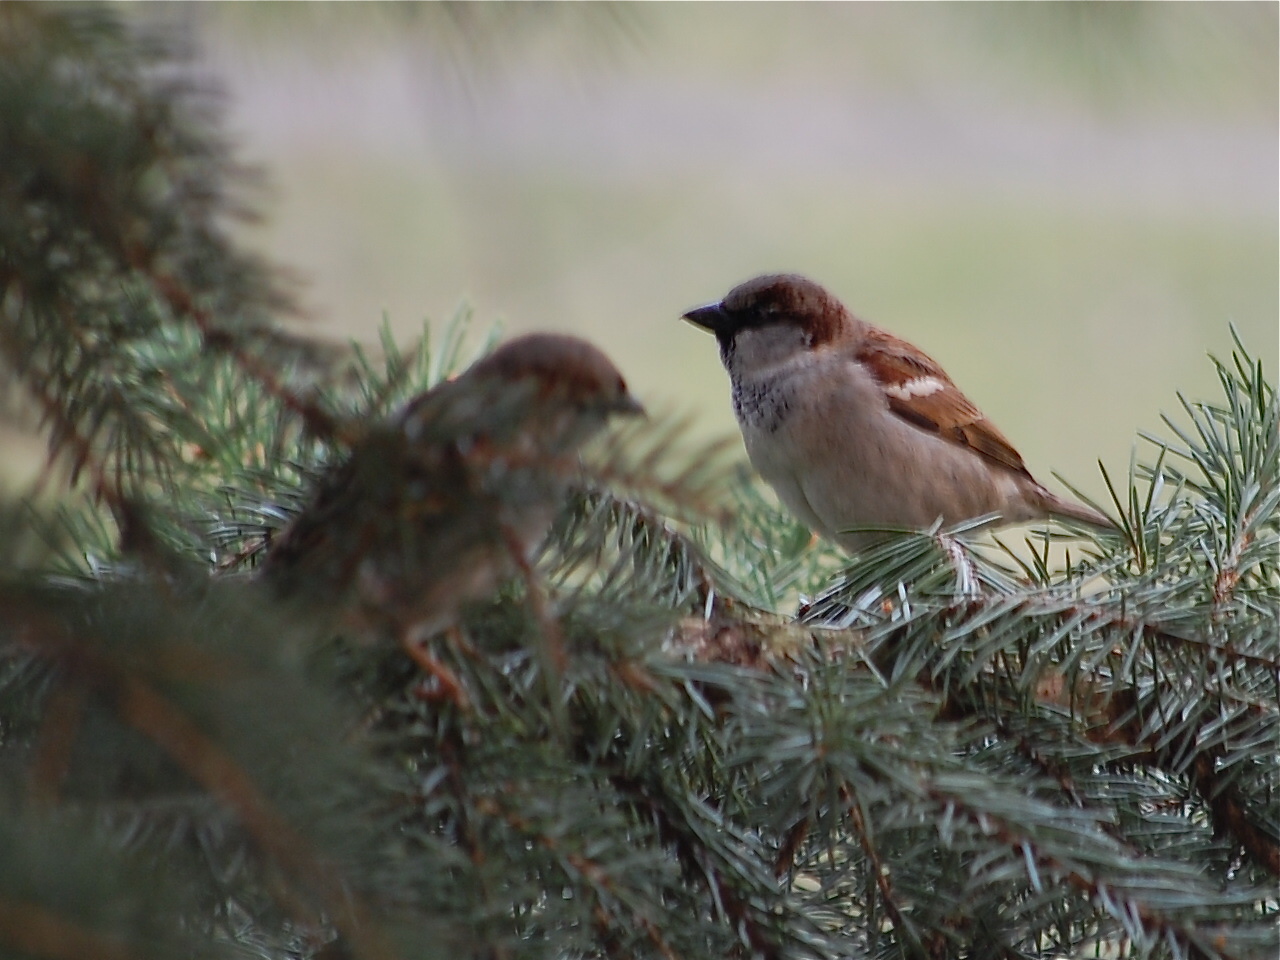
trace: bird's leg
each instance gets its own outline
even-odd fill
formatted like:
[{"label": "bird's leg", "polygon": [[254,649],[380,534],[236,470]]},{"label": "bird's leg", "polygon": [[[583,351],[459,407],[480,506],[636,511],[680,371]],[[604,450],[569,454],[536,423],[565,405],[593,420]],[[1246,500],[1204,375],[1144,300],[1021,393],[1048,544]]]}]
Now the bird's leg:
[{"label": "bird's leg", "polygon": [[[400,645],[425,675],[418,688],[417,695],[424,699],[434,699],[442,697],[452,702],[459,710],[469,711],[471,707],[470,699],[462,682],[455,671],[433,654],[427,647],[428,640],[416,629],[411,628],[402,632]],[[451,626],[445,631],[448,636],[459,631],[458,626]],[[428,678],[435,681],[435,690],[428,686]]]},{"label": "bird's leg", "polygon": [[547,662],[558,681],[567,668],[568,661],[560,624],[550,610],[546,593],[540,577],[529,560],[526,546],[517,534],[504,522],[500,526],[502,535],[511,556],[526,585],[531,610],[538,624],[544,642],[543,647]]}]

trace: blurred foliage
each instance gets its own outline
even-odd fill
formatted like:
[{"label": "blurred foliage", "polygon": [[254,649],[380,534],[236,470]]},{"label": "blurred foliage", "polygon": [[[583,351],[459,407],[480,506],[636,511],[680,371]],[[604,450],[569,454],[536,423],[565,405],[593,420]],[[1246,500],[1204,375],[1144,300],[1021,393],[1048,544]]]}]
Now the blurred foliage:
[{"label": "blurred foliage", "polygon": [[56,452],[68,460],[73,476],[88,467],[93,494],[111,502],[131,494],[134,481],[173,488],[194,450],[214,449],[206,423],[192,403],[209,392],[235,392],[226,380],[249,363],[246,355],[215,373],[203,365],[203,353],[240,354],[251,338],[264,353],[278,346],[301,358],[304,350],[287,342],[267,320],[288,306],[277,281],[263,264],[234,250],[227,237],[228,219],[247,215],[237,188],[241,175],[216,129],[212,95],[176,70],[174,42],[156,34],[136,39],[107,6],[57,10],[36,4],[13,3],[0,10],[0,267],[0,384],[29,394]]},{"label": "blurred foliage", "polygon": [[840,54],[873,60],[884,53],[910,58],[912,50],[867,50],[858,25],[869,22],[931,47],[936,30],[946,37],[948,58],[956,65],[979,60],[1014,83],[1029,81],[1104,110],[1160,97],[1159,86],[1171,78],[1209,103],[1225,108],[1274,104],[1275,35],[1280,26],[1275,5],[1267,2],[1214,3],[1201,0],[1173,5],[1056,0],[1031,4],[986,3],[917,5],[902,10],[827,9],[818,4],[753,12],[730,8],[689,13],[672,4],[667,8],[624,3],[447,2],[331,4],[303,8],[284,2],[210,6],[198,11],[136,11],[143,17],[196,17],[228,31],[241,42],[266,49],[300,42],[331,57],[356,58],[406,47],[442,60],[461,76],[472,79],[507,73],[507,65],[550,50],[570,69],[628,70],[642,66],[654,41],[688,31],[690,23],[709,16],[717,23],[718,48],[704,51],[707,63],[729,73],[753,69],[767,73],[777,67],[777,57],[799,57],[804,46],[819,65]]},{"label": "blurred foliage", "polygon": [[1138,3],[1087,1],[1025,4],[975,4],[970,10],[969,29],[979,45],[997,54],[1010,70],[1078,92],[1086,103],[1108,109],[1151,98],[1155,82],[1177,77],[1188,91],[1222,107],[1275,105],[1276,34],[1280,27],[1277,5],[1263,2],[1236,3],[1224,8],[1214,3],[1192,2],[1169,7]]},{"label": "blurred foliage", "polygon": [[[180,48],[124,30],[110,7],[0,6],[0,350],[8,380],[40,398],[51,450],[86,495],[52,516],[9,504],[0,519],[0,957],[744,957],[1274,957],[1277,947],[1280,625],[1280,408],[1271,382],[1243,344],[1216,366],[1221,398],[1192,403],[1113,491],[1118,532],[1075,543],[1065,569],[1048,563],[1048,532],[1030,561],[978,551],[961,530],[905,535],[852,562],[819,548],[743,479],[730,497],[723,453],[690,443],[668,419],[611,435],[591,451],[536,571],[467,608],[459,628],[429,639],[430,673],[377,638],[285,608],[253,575],[254,556],[363,428],[465,364],[464,314],[435,342],[338,354],[278,335],[274,275],[217,231],[234,167],[183,77]],[[563,635],[565,667],[551,671],[538,652],[550,629]],[[780,606],[795,594],[809,597],[794,620]]]},{"label": "blurred foliage", "polygon": [[423,55],[440,57],[464,80],[504,71],[504,65],[535,47],[548,44],[568,51],[568,60],[586,65],[604,65],[621,49],[633,48],[649,17],[634,4],[614,2],[577,3],[465,2],[445,0],[438,2],[384,2],[353,4],[328,4],[302,10],[287,2],[259,2],[243,9],[212,7],[195,14],[224,24],[249,45],[296,44],[301,36],[309,48],[326,51],[328,56],[357,59],[390,44],[407,44]]}]

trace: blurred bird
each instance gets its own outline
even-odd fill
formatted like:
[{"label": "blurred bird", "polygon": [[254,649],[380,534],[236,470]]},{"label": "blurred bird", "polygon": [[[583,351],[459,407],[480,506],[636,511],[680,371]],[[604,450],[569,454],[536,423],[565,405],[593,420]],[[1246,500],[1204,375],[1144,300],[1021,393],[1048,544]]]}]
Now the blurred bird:
[{"label": "blurred bird", "polygon": [[461,604],[483,597],[532,560],[561,508],[579,447],[603,427],[610,415],[643,413],[617,369],[601,351],[580,338],[536,333],[511,340],[455,378],[416,397],[387,422],[367,430],[344,461],[321,478],[313,499],[268,549],[259,575],[280,597],[301,598],[321,610],[340,610],[350,626],[390,630],[412,655],[423,641],[455,623]]},{"label": "blurred bird", "polygon": [[994,425],[964,396],[938,364],[914,346],[853,316],[836,297],[814,282],[798,275],[759,276],[732,289],[722,301],[688,311],[683,318],[716,335],[723,364],[731,378],[733,406],[750,460],[788,508],[813,531],[854,553],[878,541],[879,535],[852,527],[927,528],[939,520],[949,525],[995,513],[1003,524],[1054,516],[1106,528],[1113,524],[1098,511],[1056,496],[1033,478],[1020,456]]}]

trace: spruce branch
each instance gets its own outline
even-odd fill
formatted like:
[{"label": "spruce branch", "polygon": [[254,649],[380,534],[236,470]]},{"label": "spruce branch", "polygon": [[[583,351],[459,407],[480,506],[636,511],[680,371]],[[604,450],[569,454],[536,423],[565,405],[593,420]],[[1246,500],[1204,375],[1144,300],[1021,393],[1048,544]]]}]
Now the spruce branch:
[{"label": "spruce branch", "polygon": [[[237,251],[224,230],[244,182],[218,132],[208,88],[189,82],[175,46],[127,32],[110,9],[6,5],[0,20],[0,371],[38,404],[54,452],[100,505],[59,504],[51,520],[5,504],[0,526],[0,951],[17,955],[540,957],[1056,957],[1108,952],[1142,958],[1275,956],[1280,787],[1280,407],[1260,365],[1238,341],[1213,400],[1189,401],[1123,476],[1104,472],[1122,532],[1074,539],[1065,569],[1052,560],[1057,528],[1036,533],[1030,556],[975,543],[969,528],[897,535],[852,560],[817,542],[715,448],[697,445],[668,417],[609,435],[585,457],[536,464],[574,489],[543,553],[490,596],[464,606],[455,625],[409,648],[325,614],[324,603],[283,605],[245,573],[321,476],[413,396],[466,365],[465,310],[438,336],[341,352],[280,333],[279,274]],[[474,416],[495,425],[513,411],[482,404]]]},{"label": "spruce branch", "polygon": [[[249,652],[266,638],[270,623],[240,612],[227,624],[227,613],[255,595],[242,583],[208,596],[190,584],[154,583],[44,592],[5,586],[3,639],[10,656],[20,655],[44,665],[41,672],[27,678],[11,673],[7,701],[22,687],[45,676],[44,719],[31,742],[31,798],[51,811],[93,805],[105,785],[85,781],[78,771],[84,743],[104,734],[104,723],[116,728],[115,739],[128,727],[143,737],[170,763],[159,767],[129,746],[120,800],[191,796],[185,814],[209,820],[204,798],[226,813],[248,844],[232,844],[206,865],[217,876],[236,876],[224,858],[247,860],[293,929],[337,931],[357,957],[389,957],[403,955],[388,932],[384,906],[374,912],[360,891],[369,876],[324,823],[352,801],[349,786],[336,810],[316,819],[317,798],[298,792],[306,780],[336,786],[328,777],[338,772],[368,792],[356,805],[370,813],[386,798],[361,750],[344,744],[343,712],[310,682],[291,676],[281,650]],[[311,770],[287,754],[297,744],[265,741],[250,719],[230,711],[254,713],[247,695],[261,694],[265,684],[276,691],[276,709],[288,703],[292,726],[322,758]],[[157,627],[165,621],[187,627],[194,635],[177,642],[163,641]],[[131,826],[131,849],[168,846],[159,836],[148,840]],[[132,628],[122,646],[115,631],[123,624]],[[224,621],[213,627],[198,623],[202,614]],[[193,903],[184,907],[192,921],[198,916]],[[174,850],[177,863],[191,855]]]},{"label": "spruce branch", "polygon": [[234,248],[221,221],[245,212],[234,196],[245,177],[214,124],[213,93],[178,68],[183,50],[173,35],[135,34],[105,12],[83,7],[52,11],[37,4],[13,3],[0,16],[0,152],[6,159],[0,193],[0,375],[33,394],[48,425],[51,455],[68,458],[73,481],[87,468],[92,495],[109,503],[138,496],[152,483],[170,495],[178,488],[182,446],[218,447],[186,399],[203,394],[201,365],[191,353],[172,369],[163,366],[168,343],[186,327],[199,333],[199,347],[227,353],[243,376],[262,382],[277,400],[320,430],[332,427],[323,409],[300,399],[259,356],[264,348],[290,358],[290,364],[312,362],[314,353],[272,327],[271,319],[290,308],[274,271]]}]

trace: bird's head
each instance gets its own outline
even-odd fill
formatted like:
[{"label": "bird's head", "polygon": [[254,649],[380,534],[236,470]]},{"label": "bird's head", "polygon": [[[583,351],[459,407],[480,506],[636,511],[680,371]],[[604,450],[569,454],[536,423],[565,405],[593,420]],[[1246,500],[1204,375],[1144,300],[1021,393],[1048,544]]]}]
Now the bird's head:
[{"label": "bird's head", "polygon": [[629,391],[622,375],[606,355],[590,343],[577,337],[559,334],[534,333],[510,340],[476,364],[472,371],[478,380],[526,387],[532,390],[534,403],[547,403],[575,410],[581,413],[605,416],[612,414],[636,415],[643,413],[643,408]]},{"label": "bird's head", "polygon": [[760,276],[736,286],[720,301],[688,311],[682,318],[716,336],[726,368],[744,372],[784,361],[800,351],[815,349],[840,337],[854,321],[839,300],[818,284],[798,274]]},{"label": "bird's head", "polygon": [[493,403],[495,415],[501,416],[501,406],[511,407],[523,433],[548,453],[574,448],[597,432],[610,417],[644,415],[644,408],[629,390],[623,376],[604,353],[585,340],[570,335],[537,333],[511,339],[473,366],[467,375]]},{"label": "bird's head", "polygon": [[429,443],[471,436],[484,438],[500,447],[551,456],[571,451],[600,430],[612,415],[643,415],[644,409],[628,389],[624,378],[606,355],[587,341],[569,335],[536,333],[509,340],[454,379],[412,400],[400,418],[411,441]]}]

